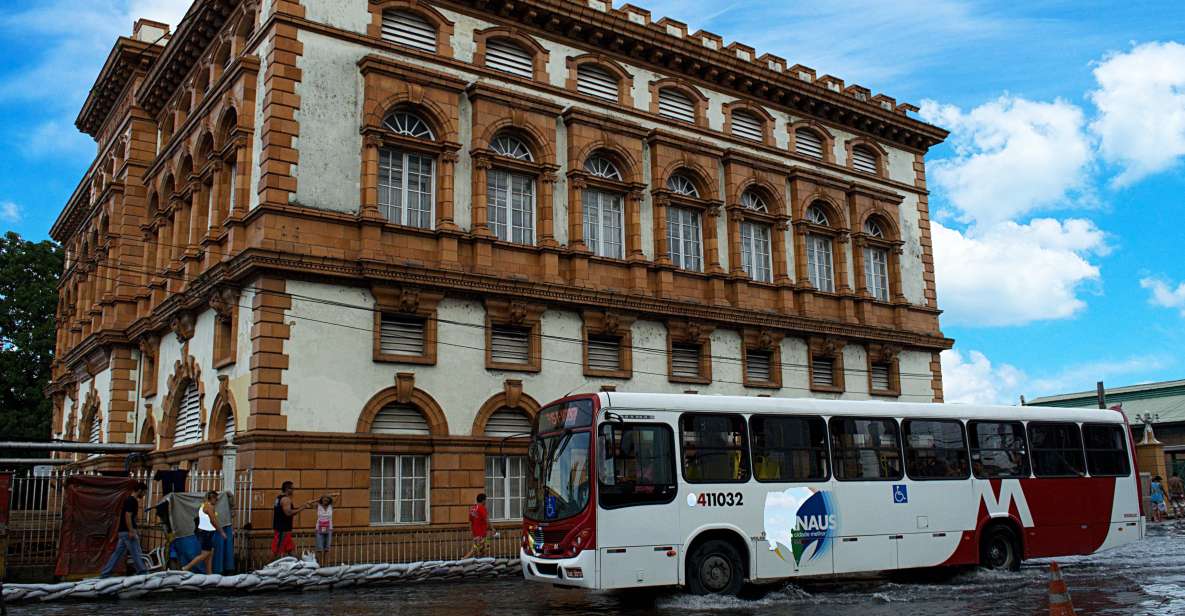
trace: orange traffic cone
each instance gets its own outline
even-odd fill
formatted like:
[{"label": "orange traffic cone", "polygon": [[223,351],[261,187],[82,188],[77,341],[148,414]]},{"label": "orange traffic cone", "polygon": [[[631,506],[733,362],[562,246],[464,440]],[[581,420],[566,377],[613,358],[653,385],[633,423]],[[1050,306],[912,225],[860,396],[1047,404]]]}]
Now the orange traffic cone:
[{"label": "orange traffic cone", "polygon": [[1049,608],[1049,616],[1075,616],[1076,613],[1072,605],[1071,599],[1066,585],[1063,580],[1059,565],[1055,562],[1051,562],[1050,569],[1051,575],[1048,594]]}]

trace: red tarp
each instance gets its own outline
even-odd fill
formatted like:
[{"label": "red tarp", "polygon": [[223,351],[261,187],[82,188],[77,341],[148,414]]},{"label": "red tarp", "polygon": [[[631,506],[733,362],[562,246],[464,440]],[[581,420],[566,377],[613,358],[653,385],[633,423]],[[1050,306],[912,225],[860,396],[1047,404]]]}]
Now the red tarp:
[{"label": "red tarp", "polygon": [[10,496],[13,477],[12,473],[0,473],[0,527],[7,527],[9,520],[10,510],[9,512],[11,498]]},{"label": "red tarp", "polygon": [[63,515],[55,574],[62,577],[76,578],[82,576],[97,575],[114,550],[117,542],[118,521],[125,498],[132,495],[136,481],[128,478],[88,476],[75,476],[67,479],[64,501]]}]

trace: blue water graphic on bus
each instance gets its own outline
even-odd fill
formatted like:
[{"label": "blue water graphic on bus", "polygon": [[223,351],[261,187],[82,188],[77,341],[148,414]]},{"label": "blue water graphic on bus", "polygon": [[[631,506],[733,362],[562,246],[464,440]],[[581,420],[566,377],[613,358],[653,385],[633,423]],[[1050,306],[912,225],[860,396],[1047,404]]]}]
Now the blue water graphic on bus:
[{"label": "blue water graphic on bus", "polygon": [[788,551],[793,558],[796,565],[819,558],[827,552],[838,533],[838,514],[830,492],[813,490],[809,488],[800,487],[788,489],[782,492],[771,492],[766,495],[764,515],[764,530],[771,551],[775,551],[780,558],[786,559],[783,550]]}]

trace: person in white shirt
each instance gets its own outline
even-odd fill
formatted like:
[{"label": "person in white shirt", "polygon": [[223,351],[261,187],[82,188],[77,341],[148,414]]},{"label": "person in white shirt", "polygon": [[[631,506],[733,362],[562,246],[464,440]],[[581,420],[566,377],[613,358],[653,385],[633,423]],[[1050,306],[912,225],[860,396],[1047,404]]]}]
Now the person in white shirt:
[{"label": "person in white shirt", "polygon": [[213,553],[214,549],[213,540],[215,532],[225,541],[226,535],[217,517],[216,506],[219,494],[215,491],[210,491],[198,511],[196,532],[200,546],[200,553],[182,569],[188,572],[199,563],[204,562],[204,573],[209,574],[213,573]]}]

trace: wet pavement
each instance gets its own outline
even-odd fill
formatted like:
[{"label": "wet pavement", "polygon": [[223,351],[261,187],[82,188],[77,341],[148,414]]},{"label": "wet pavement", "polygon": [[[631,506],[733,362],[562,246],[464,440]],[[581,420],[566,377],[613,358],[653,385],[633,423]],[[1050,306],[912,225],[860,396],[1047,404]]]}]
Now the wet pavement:
[{"label": "wet pavement", "polygon": [[[953,615],[1032,616],[1046,613],[1048,577],[1047,561],[1032,561],[1016,572],[967,571],[893,579],[803,582],[747,591],[745,598],[694,597],[671,592],[651,593],[588,593],[526,583],[518,579],[444,584],[425,584],[343,591],[237,596],[187,596],[181,593],[167,598],[91,604],[34,605],[10,608],[12,616],[40,616],[100,613],[104,616],[193,616],[247,614],[263,616],[297,614],[368,616],[468,616],[472,615],[617,614],[648,615],[745,614],[811,616]],[[1089,557],[1058,558],[1079,615],[1185,615],[1185,523],[1152,525],[1144,542]]]}]

